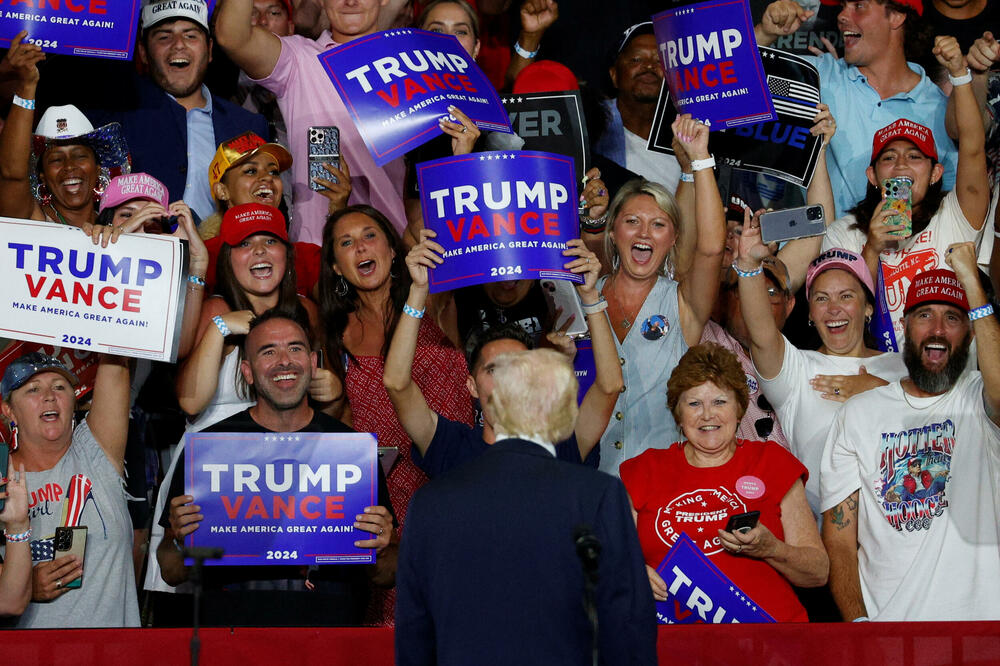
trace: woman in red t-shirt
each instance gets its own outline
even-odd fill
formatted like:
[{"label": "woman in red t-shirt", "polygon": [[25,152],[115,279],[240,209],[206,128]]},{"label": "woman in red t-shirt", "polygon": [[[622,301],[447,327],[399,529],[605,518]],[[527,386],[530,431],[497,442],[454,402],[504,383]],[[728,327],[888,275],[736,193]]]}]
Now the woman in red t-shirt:
[{"label": "woman in red t-shirt", "polygon": [[[804,482],[808,474],[804,466],[777,443],[736,440],[735,432],[749,401],[745,375],[735,355],[718,345],[709,342],[691,348],[681,359],[668,381],[667,404],[687,440],[668,449],[650,449],[621,465],[620,474],[630,496],[655,600],[666,601],[672,581],[666,581],[655,571],[681,534],[686,534],[741,592],[777,621],[808,621],[806,614],[791,586],[816,587],[826,583],[830,563],[806,500]],[[760,514],[756,527],[744,533],[724,530],[731,516],[759,510]]]}]

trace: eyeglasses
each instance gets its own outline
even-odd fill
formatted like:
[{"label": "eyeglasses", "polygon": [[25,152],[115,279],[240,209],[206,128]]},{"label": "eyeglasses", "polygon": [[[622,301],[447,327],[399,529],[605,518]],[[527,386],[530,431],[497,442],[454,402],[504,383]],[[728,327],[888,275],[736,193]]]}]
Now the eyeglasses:
[{"label": "eyeglasses", "polygon": [[[767,438],[772,434],[775,420],[772,415],[760,418],[755,421],[754,426],[758,436],[762,438]],[[769,412],[773,414],[773,408],[762,392],[758,397],[756,401],[758,408],[765,412]]]}]

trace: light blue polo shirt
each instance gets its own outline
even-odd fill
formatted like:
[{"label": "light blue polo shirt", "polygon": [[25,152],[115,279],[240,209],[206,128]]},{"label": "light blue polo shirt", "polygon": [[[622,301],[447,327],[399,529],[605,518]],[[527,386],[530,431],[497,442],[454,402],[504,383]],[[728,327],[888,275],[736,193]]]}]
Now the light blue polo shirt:
[{"label": "light blue polo shirt", "polygon": [[216,208],[208,182],[209,168],[217,148],[212,117],[213,107],[212,97],[208,88],[203,84],[201,90],[206,102],[203,107],[193,109],[186,112],[187,140],[187,172],[183,199],[202,221],[213,214]]},{"label": "light blue polo shirt", "polygon": [[826,53],[821,56],[805,56],[819,71],[821,87],[821,100],[828,105],[838,125],[827,156],[828,169],[837,209],[835,218],[839,218],[864,198],[867,186],[866,169],[871,161],[872,140],[877,131],[900,118],[906,118],[932,129],[939,159],[945,168],[943,187],[946,191],[954,188],[957,163],[957,149],[947,134],[945,124],[947,97],[927,76],[919,65],[908,61],[908,66],[922,78],[912,90],[882,100],[858,68]]}]

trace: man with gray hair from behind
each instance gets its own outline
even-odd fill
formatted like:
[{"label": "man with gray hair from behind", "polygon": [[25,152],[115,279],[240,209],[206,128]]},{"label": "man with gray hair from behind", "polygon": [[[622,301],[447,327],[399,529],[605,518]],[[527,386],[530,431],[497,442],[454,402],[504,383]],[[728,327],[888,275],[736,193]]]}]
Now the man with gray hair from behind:
[{"label": "man with gray hair from behind", "polygon": [[[433,480],[416,492],[411,504],[397,572],[396,664],[516,663],[520,664],[589,663],[596,648],[603,664],[655,664],[656,619],[627,495],[618,479],[586,467],[556,460],[554,444],[572,434],[577,414],[577,384],[572,367],[563,354],[545,349],[498,355],[492,362],[493,389],[484,407],[496,432],[497,442],[477,458]],[[595,638],[587,608],[596,616],[598,629]]]}]

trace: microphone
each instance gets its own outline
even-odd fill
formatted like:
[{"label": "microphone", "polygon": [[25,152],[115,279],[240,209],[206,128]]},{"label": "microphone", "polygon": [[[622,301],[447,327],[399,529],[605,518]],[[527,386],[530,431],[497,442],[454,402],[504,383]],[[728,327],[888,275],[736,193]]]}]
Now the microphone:
[{"label": "microphone", "polygon": [[601,544],[589,525],[581,524],[574,528],[573,535],[574,542],[577,554],[588,577],[593,577],[596,581],[596,574],[598,569],[599,557],[601,550]]}]

